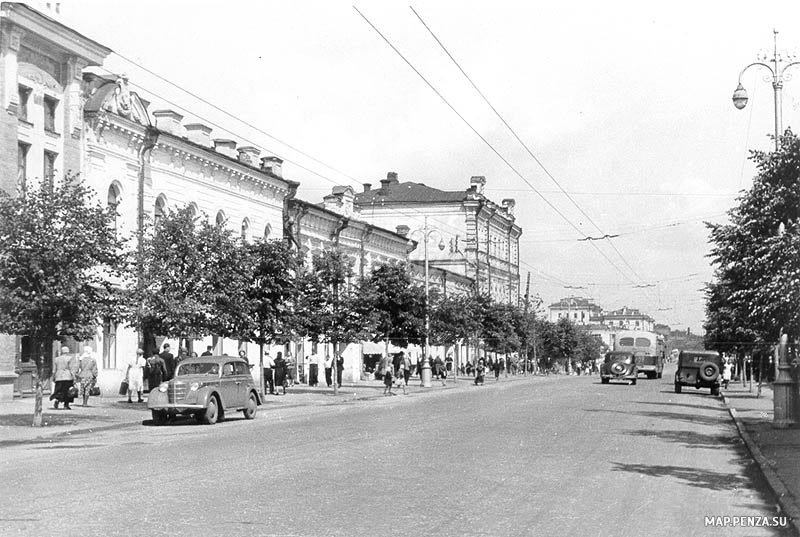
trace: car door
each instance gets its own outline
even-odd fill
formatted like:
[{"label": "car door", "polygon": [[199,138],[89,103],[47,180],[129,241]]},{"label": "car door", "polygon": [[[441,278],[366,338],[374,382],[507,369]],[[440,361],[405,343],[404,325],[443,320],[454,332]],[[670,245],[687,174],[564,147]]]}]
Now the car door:
[{"label": "car door", "polygon": [[250,373],[248,365],[244,362],[234,362],[234,371],[236,379],[235,381],[237,388],[237,406],[245,406],[249,396],[250,380]]},{"label": "car door", "polygon": [[239,406],[239,396],[238,392],[240,383],[237,383],[238,376],[237,378],[234,362],[226,362],[223,366],[220,381],[220,386],[219,390],[223,400],[222,404],[224,408],[229,408]]}]

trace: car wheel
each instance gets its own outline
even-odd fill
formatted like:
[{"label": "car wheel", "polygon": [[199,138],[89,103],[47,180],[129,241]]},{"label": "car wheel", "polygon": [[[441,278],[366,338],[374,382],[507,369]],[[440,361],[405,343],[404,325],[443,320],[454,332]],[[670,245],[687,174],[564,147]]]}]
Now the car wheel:
[{"label": "car wheel", "polygon": [[601,378],[601,383],[604,384],[608,384],[609,382],[609,378]]},{"label": "car wheel", "polygon": [[243,414],[246,419],[254,419],[257,411],[257,400],[255,394],[251,393],[247,402],[246,408],[243,410]]},{"label": "car wheel", "polygon": [[676,394],[680,394],[682,390],[682,385],[676,382],[674,385],[674,390]]},{"label": "car wheel", "polygon": [[167,414],[165,411],[152,409],[151,411],[152,417],[152,421],[154,425],[160,426],[165,424],[167,419]]},{"label": "car wheel", "polygon": [[215,396],[211,396],[209,400],[205,410],[202,414],[202,423],[210,425],[214,424],[218,421],[219,415],[219,406],[217,400]]},{"label": "car wheel", "polygon": [[702,380],[706,382],[712,382],[718,377],[719,373],[719,368],[716,363],[710,362],[705,362],[700,365],[699,371],[699,375]]}]

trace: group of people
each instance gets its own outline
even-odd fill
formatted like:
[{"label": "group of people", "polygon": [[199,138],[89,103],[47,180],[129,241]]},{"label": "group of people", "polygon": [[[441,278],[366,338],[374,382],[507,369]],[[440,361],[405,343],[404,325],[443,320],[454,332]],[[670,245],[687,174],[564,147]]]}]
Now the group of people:
[{"label": "group of people", "polygon": [[82,398],[84,408],[88,405],[88,400],[95,390],[98,373],[97,363],[90,346],[84,347],[84,352],[79,355],[71,355],[69,347],[63,346],[60,350],[60,354],[53,361],[52,379],[54,386],[49,399],[54,402],[53,409],[58,409],[63,402],[64,409],[71,410],[70,404],[78,397]]}]

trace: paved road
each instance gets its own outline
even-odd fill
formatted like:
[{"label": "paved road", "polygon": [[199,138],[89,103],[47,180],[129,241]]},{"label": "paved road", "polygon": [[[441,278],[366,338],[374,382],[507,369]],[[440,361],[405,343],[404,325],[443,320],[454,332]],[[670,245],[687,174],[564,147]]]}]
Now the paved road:
[{"label": "paved road", "polygon": [[208,427],[188,424],[162,428],[145,426],[81,436],[50,444],[0,449],[0,478],[4,491],[0,521],[1,535],[216,535],[341,536],[431,535],[474,536],[589,535],[593,536],[700,535],[784,536],[789,533],[763,528],[705,527],[705,516],[773,516],[775,510],[719,401],[702,392],[672,393],[667,371],[663,380],[640,380],[637,386],[599,384],[598,377],[555,377],[530,379],[438,393],[415,393],[350,404],[262,412],[253,423],[238,419]]}]

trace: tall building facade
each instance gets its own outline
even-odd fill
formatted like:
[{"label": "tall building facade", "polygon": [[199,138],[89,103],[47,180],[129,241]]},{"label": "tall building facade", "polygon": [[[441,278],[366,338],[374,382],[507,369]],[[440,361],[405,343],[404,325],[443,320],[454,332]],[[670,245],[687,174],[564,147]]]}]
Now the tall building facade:
[{"label": "tall building facade", "polygon": [[520,297],[519,242],[522,230],[515,222],[514,211],[515,199],[503,199],[500,205],[484,196],[486,180],[482,175],[472,177],[468,188],[458,191],[445,191],[414,182],[400,182],[396,173],[390,171],[375,189],[371,183],[364,184],[364,190],[356,195],[354,203],[358,208],[362,219],[379,226],[400,228],[420,244],[409,256],[411,262],[424,263],[427,251],[429,269],[439,269],[474,280],[478,292],[488,294],[496,301],[518,305]]}]

